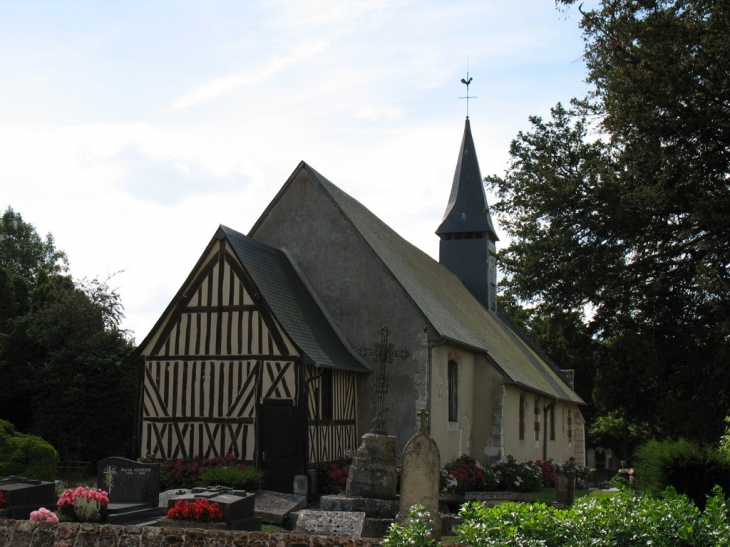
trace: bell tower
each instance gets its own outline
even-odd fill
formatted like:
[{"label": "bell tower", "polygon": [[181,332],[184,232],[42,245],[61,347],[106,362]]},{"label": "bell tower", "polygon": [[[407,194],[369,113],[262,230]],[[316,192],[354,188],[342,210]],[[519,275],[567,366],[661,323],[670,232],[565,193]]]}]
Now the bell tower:
[{"label": "bell tower", "polygon": [[435,233],[440,237],[439,262],[457,276],[472,293],[489,311],[496,312],[496,267],[494,256],[498,239],[492,223],[470,127],[470,122],[467,116],[461,145],[450,195],[442,222]]}]

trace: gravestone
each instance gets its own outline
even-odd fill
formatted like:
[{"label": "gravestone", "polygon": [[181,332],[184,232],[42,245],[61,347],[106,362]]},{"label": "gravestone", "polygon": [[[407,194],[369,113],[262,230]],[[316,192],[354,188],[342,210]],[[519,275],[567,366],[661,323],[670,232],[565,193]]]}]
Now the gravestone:
[{"label": "gravestone", "polygon": [[183,521],[163,518],[158,521],[158,526],[167,527],[193,527],[250,531],[261,531],[261,519],[254,516],[255,502],[255,494],[222,486],[215,487],[195,487],[190,492],[168,499],[168,509],[173,508],[177,502],[182,500],[192,502],[198,499],[206,499],[217,504],[223,516],[223,523],[200,523],[192,521]]},{"label": "gravestone", "polygon": [[160,463],[142,463],[119,457],[111,457],[99,461],[97,465],[97,487],[107,491],[109,495],[110,504],[119,503],[147,503],[157,508],[159,501],[160,473]]},{"label": "gravestone", "polygon": [[332,536],[344,536],[352,538],[358,538],[362,536],[363,527],[365,522],[365,513],[361,512],[314,511],[308,510],[299,511],[299,515],[294,533],[305,533],[313,535]]},{"label": "gravestone", "polygon": [[7,504],[8,516],[13,519],[27,520],[31,512],[43,507],[50,509],[55,507],[57,499],[54,482],[44,481],[11,476],[0,481],[0,489],[3,493]]},{"label": "gravestone", "polygon": [[413,505],[418,504],[424,507],[430,514],[431,537],[437,541],[441,540],[441,521],[439,507],[440,457],[439,450],[435,442],[427,433],[426,418],[428,414],[423,408],[418,414],[420,418],[420,427],[418,432],[409,440],[404,449],[402,457],[401,491],[398,521],[402,523],[407,523],[410,510]]},{"label": "gravestone", "polygon": [[573,504],[575,496],[575,491],[576,473],[572,471],[557,470],[555,475],[556,503],[566,506],[570,506]]}]

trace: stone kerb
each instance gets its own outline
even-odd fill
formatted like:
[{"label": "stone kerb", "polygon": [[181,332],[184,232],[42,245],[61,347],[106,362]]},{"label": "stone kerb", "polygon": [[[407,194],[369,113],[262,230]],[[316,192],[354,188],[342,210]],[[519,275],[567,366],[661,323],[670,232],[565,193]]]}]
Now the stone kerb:
[{"label": "stone kerb", "polygon": [[329,537],[298,534],[272,534],[261,532],[242,532],[219,530],[205,530],[109,525],[69,523],[52,523],[8,520],[0,519],[0,547],[95,547],[99,546],[118,547],[375,547],[381,545],[381,540],[367,538]]}]

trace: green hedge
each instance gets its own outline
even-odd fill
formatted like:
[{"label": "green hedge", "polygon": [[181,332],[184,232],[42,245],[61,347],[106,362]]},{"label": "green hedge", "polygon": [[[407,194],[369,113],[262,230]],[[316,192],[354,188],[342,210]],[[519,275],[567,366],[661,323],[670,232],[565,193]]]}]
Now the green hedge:
[{"label": "green hedge", "polygon": [[13,425],[9,422],[0,419],[0,479],[12,475],[35,479],[51,481],[55,479],[58,462],[58,455],[54,447],[39,437],[24,434],[16,431]]},{"label": "green hedge", "polygon": [[659,547],[704,547],[730,545],[730,524],[726,516],[729,508],[721,491],[716,489],[715,496],[710,499],[704,512],[699,510],[687,497],[669,489],[659,496],[632,492],[627,488],[614,497],[583,498],[569,509],[558,509],[541,504],[504,503],[491,509],[475,502],[463,506],[459,515],[463,522],[460,528],[462,544],[472,547],[625,547],[637,545]]},{"label": "green hedge", "polygon": [[207,469],[201,476],[199,482],[203,486],[217,486],[215,485],[228,486],[250,492],[254,492],[262,488],[264,480],[264,472],[258,470],[252,467],[243,469],[236,467],[219,467]]},{"label": "green hedge", "polygon": [[705,506],[705,501],[711,493],[714,486],[718,485],[726,492],[730,491],[730,463],[713,447],[703,447],[692,442],[681,439],[677,441],[650,441],[637,449],[634,466],[637,476],[637,484],[641,490],[656,494],[671,486],[678,492],[687,495],[702,510]]}]

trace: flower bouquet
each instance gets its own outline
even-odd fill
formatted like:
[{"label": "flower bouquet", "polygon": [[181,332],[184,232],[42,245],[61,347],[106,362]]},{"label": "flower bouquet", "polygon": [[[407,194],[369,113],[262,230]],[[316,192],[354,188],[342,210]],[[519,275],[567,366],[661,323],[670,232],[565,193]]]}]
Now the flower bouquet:
[{"label": "flower bouquet", "polygon": [[58,523],[59,519],[57,515],[53,512],[48,509],[42,507],[36,511],[31,511],[29,521],[40,521],[45,522]]},{"label": "flower bouquet", "polygon": [[223,521],[223,515],[217,503],[208,501],[210,500],[201,498],[194,501],[182,500],[178,500],[173,507],[169,509],[166,515],[168,519],[175,520],[189,520],[199,522],[218,522]]},{"label": "flower bouquet", "polygon": [[68,520],[84,522],[93,522],[101,520],[102,515],[109,503],[108,493],[100,489],[93,489],[86,487],[79,487],[75,489],[68,489],[63,492],[57,503],[60,513]]}]

